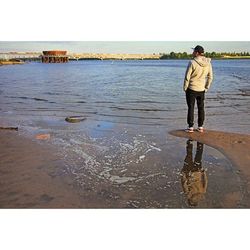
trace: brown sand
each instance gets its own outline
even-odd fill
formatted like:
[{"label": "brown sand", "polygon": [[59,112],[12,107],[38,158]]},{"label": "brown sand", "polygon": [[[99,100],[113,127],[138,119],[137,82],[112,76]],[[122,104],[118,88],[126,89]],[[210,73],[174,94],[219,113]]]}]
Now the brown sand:
[{"label": "brown sand", "polygon": [[[133,200],[144,199],[146,203],[142,207],[152,207],[151,200],[159,199],[159,201],[166,201],[172,197],[172,202],[181,197],[171,196],[172,192],[178,192],[179,188],[177,184],[172,186],[173,190],[166,186],[166,181],[172,181],[170,174],[168,180],[164,177],[154,177],[148,187],[143,181],[141,184],[136,182],[137,179],[126,186],[125,184],[120,186],[112,185],[110,181],[105,182],[91,176],[90,180],[84,179],[84,188],[80,191],[73,179],[69,174],[62,174],[65,162],[61,159],[55,148],[48,146],[46,142],[40,144],[27,138],[23,138],[17,131],[0,130],[0,208],[73,208],[122,207],[127,207],[127,201]],[[248,168],[250,156],[249,155],[250,136],[246,135],[213,131],[205,131],[203,134],[196,132],[189,134],[183,131],[172,131],[170,134],[199,141],[217,149],[227,156],[239,169],[242,174],[248,178],[250,184],[250,171]],[[150,161],[142,164],[139,168],[135,166],[131,166],[132,170],[141,172],[150,169],[153,173],[157,172],[161,173],[162,169],[161,165],[153,165],[159,160],[160,152],[156,155],[151,154]],[[234,193],[235,197],[231,195],[228,196],[229,207],[237,207],[237,203],[241,194]],[[169,207],[180,207],[179,202],[173,204]],[[136,188],[128,189],[130,184]],[[163,161],[168,161],[164,157]]]},{"label": "brown sand", "polygon": [[14,61],[0,61],[0,66],[5,65],[11,65],[20,64],[24,64],[24,62]]},{"label": "brown sand", "polygon": [[176,130],[169,133],[175,136],[187,138],[206,144],[219,150],[231,160],[243,173],[250,180],[250,135],[243,134],[231,133],[219,131],[206,130],[202,133],[196,131],[193,133],[188,133],[182,130]]},{"label": "brown sand", "polygon": [[79,197],[69,180],[59,176],[56,173],[57,170],[63,163],[53,152],[52,148],[48,148],[35,142],[17,135],[19,132],[2,130],[0,132],[0,207],[5,208],[75,208],[80,207],[80,202]]}]

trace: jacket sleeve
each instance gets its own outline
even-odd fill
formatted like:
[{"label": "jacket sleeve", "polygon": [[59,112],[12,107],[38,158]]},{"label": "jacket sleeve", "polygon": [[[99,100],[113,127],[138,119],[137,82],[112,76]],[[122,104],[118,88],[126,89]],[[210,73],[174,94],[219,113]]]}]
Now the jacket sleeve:
[{"label": "jacket sleeve", "polygon": [[210,62],[209,69],[207,76],[205,87],[205,91],[207,91],[209,89],[213,79],[213,72],[211,63]]},{"label": "jacket sleeve", "polygon": [[186,91],[189,85],[190,78],[192,73],[192,62],[190,61],[187,67],[184,80],[183,89],[185,91]]}]

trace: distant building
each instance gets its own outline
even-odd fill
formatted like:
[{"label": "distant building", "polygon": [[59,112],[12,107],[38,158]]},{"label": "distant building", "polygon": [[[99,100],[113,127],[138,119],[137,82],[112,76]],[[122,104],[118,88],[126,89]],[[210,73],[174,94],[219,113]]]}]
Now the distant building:
[{"label": "distant building", "polygon": [[54,50],[52,51],[43,51],[43,55],[41,56],[42,60],[42,63],[65,63],[69,61],[69,59],[67,55],[67,51]]}]

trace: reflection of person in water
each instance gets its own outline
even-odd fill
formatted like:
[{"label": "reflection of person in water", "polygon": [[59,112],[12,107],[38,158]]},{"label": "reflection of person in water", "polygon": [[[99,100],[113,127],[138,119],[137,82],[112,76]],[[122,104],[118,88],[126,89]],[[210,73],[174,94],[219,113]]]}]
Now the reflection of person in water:
[{"label": "reflection of person in water", "polygon": [[184,161],[184,165],[181,172],[181,181],[184,193],[186,194],[188,200],[188,204],[191,206],[197,206],[199,201],[203,199],[205,192],[206,194],[207,184],[207,178],[205,170],[202,167],[202,162],[203,144],[199,142],[197,142],[196,154],[195,157],[194,162],[192,153],[193,149],[193,142],[192,140],[188,140],[186,150],[187,154]]}]

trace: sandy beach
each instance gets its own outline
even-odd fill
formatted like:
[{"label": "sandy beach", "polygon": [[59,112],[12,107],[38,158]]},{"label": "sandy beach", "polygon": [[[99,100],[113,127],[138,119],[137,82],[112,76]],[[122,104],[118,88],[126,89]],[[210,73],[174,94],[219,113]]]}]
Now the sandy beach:
[{"label": "sandy beach", "polygon": [[[180,199],[173,194],[173,190],[180,192],[180,197],[186,196],[179,191],[175,181],[166,182],[167,178],[163,178],[158,173],[161,166],[159,165],[156,170],[157,157],[161,158],[164,157],[156,153],[150,155],[150,159],[142,165],[128,165],[127,172],[132,171],[137,172],[137,177],[126,180],[126,177],[108,176],[118,184],[99,179],[91,174],[85,178],[84,188],[80,187],[73,175],[62,171],[66,165],[56,148],[40,142],[39,140],[33,140],[24,137],[16,131],[1,130],[0,151],[0,172],[1,176],[0,189],[0,208],[90,208],[125,207],[129,208],[146,207],[162,207],[151,201],[154,199],[158,200],[158,204],[167,199],[174,201]],[[236,171],[241,175],[244,180],[247,187],[247,193],[250,188],[250,173],[249,168],[250,136],[241,134],[221,132],[219,131],[206,131],[202,133],[195,132],[191,134],[180,130],[169,132],[173,136],[188,138],[194,141],[198,141],[212,147],[216,148],[228,157],[236,167]],[[241,199],[242,194],[238,192],[231,192],[227,193],[225,189],[226,194],[224,197],[224,207],[237,207],[237,202]],[[148,170],[156,171],[143,177]],[[145,200],[144,203],[138,198],[142,196]],[[143,160],[139,156],[135,154],[134,157]],[[125,185],[122,181],[130,183],[130,185]],[[178,203],[169,207],[178,207]],[[164,158],[165,163],[168,157]],[[92,146],[91,151],[95,150]],[[97,175],[101,176],[100,171]]]},{"label": "sandy beach", "polygon": [[0,133],[0,156],[1,160],[0,165],[0,173],[1,177],[0,186],[0,208],[49,208],[76,208],[80,206],[78,194],[73,189],[72,184],[69,180],[61,178],[56,174],[57,168],[64,163],[58,159],[51,148],[45,147],[39,144],[21,136],[16,132],[2,130]]},{"label": "sandy beach", "polygon": [[182,130],[176,130],[169,133],[173,135],[180,137],[188,138],[195,141],[198,141],[205,144],[217,149],[227,156],[249,179],[250,177],[250,171],[249,167],[250,161],[250,135],[244,134],[230,133],[226,132],[209,130],[205,130],[203,134],[195,131],[194,133],[187,133]]},{"label": "sandy beach", "polygon": [[24,64],[24,62],[14,61],[0,61],[0,66],[9,65],[16,65],[21,64],[19,65]]}]

